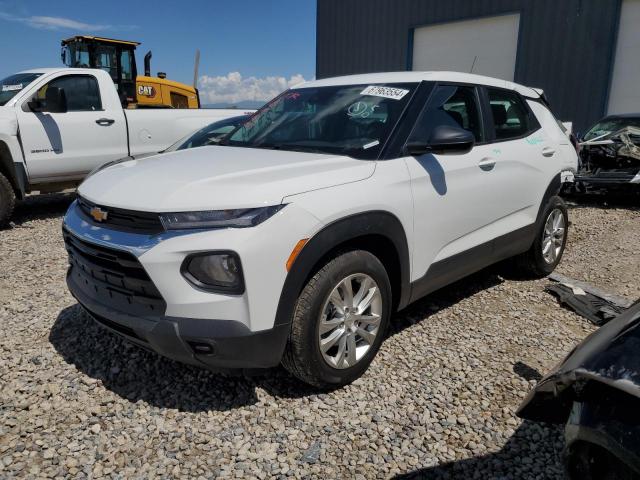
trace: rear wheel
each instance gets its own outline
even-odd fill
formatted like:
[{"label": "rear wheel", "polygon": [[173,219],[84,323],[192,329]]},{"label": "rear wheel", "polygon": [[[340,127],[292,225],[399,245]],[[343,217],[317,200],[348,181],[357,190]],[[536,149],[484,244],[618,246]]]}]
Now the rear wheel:
[{"label": "rear wheel", "polygon": [[294,312],[291,331],[283,360],[284,366],[294,375],[306,383],[323,388],[338,387],[349,383],[361,376],[366,370],[380,347],[391,313],[391,288],[386,270],[378,258],[366,251],[351,251],[338,256],[330,261],[309,280],[299,297]]},{"label": "rear wheel", "polygon": [[548,202],[543,212],[542,220],[531,248],[526,252],[518,256],[514,260],[515,266],[518,273],[535,277],[543,277],[552,273],[561,260],[566,245],[569,222],[566,204],[560,197],[554,196]]},{"label": "rear wheel", "polygon": [[10,219],[14,209],[16,200],[15,193],[12,186],[6,177],[0,173],[0,228],[1,228],[7,225]]}]

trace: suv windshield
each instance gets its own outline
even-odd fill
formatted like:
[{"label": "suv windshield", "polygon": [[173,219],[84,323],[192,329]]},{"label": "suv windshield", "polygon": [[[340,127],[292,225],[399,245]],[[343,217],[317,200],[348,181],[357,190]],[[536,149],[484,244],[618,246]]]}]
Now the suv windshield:
[{"label": "suv windshield", "polygon": [[0,81],[0,106],[5,105],[10,100],[19,92],[26,87],[37,78],[43,74],[41,73],[19,73],[7,77]]},{"label": "suv windshield", "polygon": [[626,127],[633,127],[640,128],[640,118],[618,118],[616,119],[606,119],[599,122],[590,129],[584,136],[584,141],[592,140],[599,137],[605,136],[609,134],[614,133]]},{"label": "suv windshield", "polygon": [[365,159],[376,159],[387,140],[418,84],[414,83],[377,85],[352,85],[303,88],[288,90],[270,102],[221,142],[225,145],[314,152],[344,155]]}]

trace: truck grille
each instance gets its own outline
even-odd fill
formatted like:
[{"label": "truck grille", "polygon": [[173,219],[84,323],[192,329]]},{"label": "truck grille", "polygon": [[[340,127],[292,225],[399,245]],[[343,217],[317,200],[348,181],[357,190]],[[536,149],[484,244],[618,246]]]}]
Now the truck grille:
[{"label": "truck grille", "polygon": [[90,243],[73,236],[68,230],[63,229],[63,235],[71,266],[69,274],[73,277],[73,281],[82,292],[105,306],[136,316],[157,315],[163,315],[166,308],[166,303],[150,278],[135,256],[127,252],[117,250]]},{"label": "truck grille", "polygon": [[139,233],[152,234],[156,234],[164,232],[163,226],[157,213],[143,212],[121,209],[111,207],[99,206],[81,197],[78,197],[78,204],[82,213],[93,223],[97,223],[91,214],[91,210],[96,207],[107,214],[106,220],[100,222],[97,224],[118,230]]}]

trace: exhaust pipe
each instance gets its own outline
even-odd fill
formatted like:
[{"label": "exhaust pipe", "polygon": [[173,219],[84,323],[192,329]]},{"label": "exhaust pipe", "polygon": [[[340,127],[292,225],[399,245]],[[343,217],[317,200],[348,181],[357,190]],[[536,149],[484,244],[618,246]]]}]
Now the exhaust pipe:
[{"label": "exhaust pipe", "polygon": [[148,51],[144,57],[144,75],[150,78],[151,74],[151,68],[150,63],[152,56],[152,52]]}]

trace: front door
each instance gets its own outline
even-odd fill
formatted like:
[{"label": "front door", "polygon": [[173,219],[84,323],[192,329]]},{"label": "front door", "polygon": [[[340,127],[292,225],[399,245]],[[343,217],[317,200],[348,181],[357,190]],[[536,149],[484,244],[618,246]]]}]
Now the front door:
[{"label": "front door", "polygon": [[127,128],[122,111],[105,111],[102,105],[100,92],[97,79],[92,75],[65,75],[55,78],[39,89],[36,95],[43,102],[48,86],[63,88],[66,95],[68,111],[64,113],[32,112],[28,108],[18,109],[18,119],[27,167],[30,178],[34,183],[80,179],[97,166],[103,163],[123,157],[128,154],[127,139]]},{"label": "front door", "polygon": [[440,125],[459,127],[470,131],[475,135],[476,143],[472,150],[466,153],[438,154],[426,154],[405,159],[411,178],[414,203],[413,279],[422,278],[432,264],[449,259],[475,248],[475,255],[484,261],[492,252],[492,240],[496,234],[495,222],[509,211],[509,199],[505,198],[501,178],[496,175],[496,152],[491,144],[487,144],[477,87],[460,85],[437,85],[408,140],[427,143],[434,128]]}]

